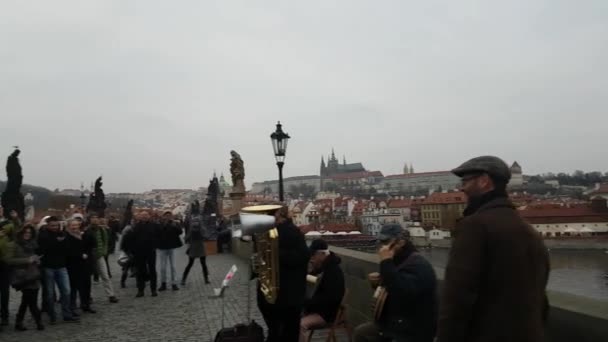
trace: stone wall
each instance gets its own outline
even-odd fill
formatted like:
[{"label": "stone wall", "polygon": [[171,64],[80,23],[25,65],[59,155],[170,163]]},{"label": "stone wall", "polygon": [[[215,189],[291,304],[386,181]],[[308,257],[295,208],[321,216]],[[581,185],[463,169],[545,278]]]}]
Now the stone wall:
[{"label": "stone wall", "polygon": [[[608,331],[608,302],[600,301],[565,293],[549,291],[548,295],[551,306],[550,316],[547,325],[547,341],[551,342],[572,341],[580,342],[607,341]],[[378,271],[378,258],[373,254],[360,252],[332,246],[332,250],[342,258],[342,268],[345,274],[346,286],[349,292],[348,305],[348,318],[353,326],[371,320],[371,303],[372,291],[366,279],[369,273]],[[251,252],[251,244],[235,240],[233,244],[233,253],[247,259]],[[444,274],[444,268],[434,267],[441,285]]]},{"label": "stone wall", "polygon": [[543,240],[546,247],[550,249],[591,250],[608,250],[608,239],[604,238],[563,238],[561,239],[545,239]]},{"label": "stone wall", "polygon": [[[546,247],[550,249],[573,250],[608,250],[608,238],[595,238],[591,237],[589,238],[560,238],[552,239],[546,238],[543,240]],[[419,247],[426,247],[430,246],[438,248],[451,248],[451,239],[432,240],[425,237],[414,237],[413,240],[415,245]]]}]

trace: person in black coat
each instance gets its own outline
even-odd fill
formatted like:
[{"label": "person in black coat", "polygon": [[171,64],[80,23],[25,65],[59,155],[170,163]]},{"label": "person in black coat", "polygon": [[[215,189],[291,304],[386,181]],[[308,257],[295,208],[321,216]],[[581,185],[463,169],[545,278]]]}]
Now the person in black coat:
[{"label": "person in black coat", "polygon": [[315,287],[314,292],[311,298],[306,300],[304,307],[304,315],[301,320],[300,325],[300,341],[304,342],[308,340],[308,336],[311,329],[322,327],[334,321],[345,292],[345,283],[343,271],[340,267],[341,260],[337,255],[330,251],[327,242],[321,239],[315,239],[310,246],[312,271],[310,275],[317,276],[317,283]]},{"label": "person in black coat", "polygon": [[367,341],[432,342],[436,334],[438,314],[437,281],[433,267],[424,257],[417,252],[409,237],[409,232],[405,231],[397,224],[387,224],[382,227],[378,238],[382,245],[378,253],[381,260],[379,273],[372,273],[369,277],[373,288],[379,281],[388,293],[382,314],[377,322],[364,323],[355,329],[353,341],[358,342]]},{"label": "person in black coat", "polygon": [[217,249],[218,253],[224,253],[224,244],[226,244],[228,248],[228,251],[231,251],[231,246],[232,234],[231,230],[227,228],[226,219],[222,216],[218,217],[217,232]]},{"label": "person in black coat", "polygon": [[74,317],[70,305],[70,289],[69,278],[66,266],[68,253],[66,246],[66,234],[60,228],[59,219],[55,217],[50,217],[47,221],[47,226],[44,234],[39,234],[38,243],[39,246],[37,254],[42,255],[41,264],[47,292],[48,313],[52,324],[56,324],[56,316],[54,308],[54,299],[52,296],[56,284],[60,288],[62,313],[64,322],[78,322],[78,318]]},{"label": "person in black coat", "polygon": [[171,275],[171,285],[173,291],[179,290],[177,284],[177,280],[174,257],[174,251],[183,245],[181,238],[182,230],[173,220],[171,212],[167,211],[163,215],[162,223],[159,229],[159,236],[158,251],[160,255],[160,261],[161,285],[158,291],[163,291],[167,290],[167,264],[169,264]]},{"label": "person in black coat", "polygon": [[267,342],[298,342],[301,313],[304,305],[306,289],[306,276],[310,254],[303,235],[299,229],[293,222],[289,215],[287,207],[282,207],[275,214],[279,243],[279,277],[280,287],[275,304],[268,303],[258,285],[257,297],[258,305],[268,328],[268,335]]},{"label": "person in black coat", "polygon": [[83,233],[81,230],[81,221],[73,219],[68,222],[66,241],[66,247],[68,251],[67,268],[70,281],[70,305],[73,315],[77,317],[76,310],[77,306],[76,302],[78,297],[80,298],[80,307],[85,312],[96,313],[90,306],[91,278],[92,274],[91,270],[92,250],[92,244]]},{"label": "person in black coat", "polygon": [[125,234],[124,248],[127,253],[132,253],[137,271],[137,282],[138,292],[136,297],[143,297],[146,280],[150,281],[151,296],[157,297],[156,250],[159,242],[158,225],[152,222],[149,213],[145,211],[139,214],[137,223],[132,230]]}]

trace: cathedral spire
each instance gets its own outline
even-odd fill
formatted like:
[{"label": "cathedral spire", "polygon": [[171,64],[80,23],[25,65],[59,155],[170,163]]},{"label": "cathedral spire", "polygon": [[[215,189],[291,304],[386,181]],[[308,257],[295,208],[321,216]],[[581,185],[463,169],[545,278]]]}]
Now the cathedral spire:
[{"label": "cathedral spire", "polygon": [[332,146],[332,152],[331,156],[333,162],[334,161],[336,160],[334,149]]},{"label": "cathedral spire", "polygon": [[323,168],[325,168],[325,163],[324,158],[322,155],[321,166]]},{"label": "cathedral spire", "polygon": [[344,154],[343,157],[343,165],[346,165],[346,159]]},{"label": "cathedral spire", "polygon": [[409,170],[407,162],[405,164],[404,162],[403,173],[404,174],[409,174]]},{"label": "cathedral spire", "polygon": [[413,163],[410,163],[410,166],[409,173],[412,174],[414,173]]}]

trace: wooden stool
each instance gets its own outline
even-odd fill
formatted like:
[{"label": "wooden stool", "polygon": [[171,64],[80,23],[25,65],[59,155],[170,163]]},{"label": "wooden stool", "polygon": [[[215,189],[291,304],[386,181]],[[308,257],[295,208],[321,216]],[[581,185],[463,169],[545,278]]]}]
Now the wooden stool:
[{"label": "wooden stool", "polygon": [[336,329],[344,329],[348,337],[348,342],[352,341],[352,329],[348,324],[346,318],[346,308],[345,304],[349,293],[348,289],[346,289],[341,303],[338,309],[334,322],[322,327],[319,327],[315,329],[311,329],[309,335],[308,342],[310,342],[315,331],[325,329],[329,329],[326,340],[326,342],[337,342],[336,335]]}]

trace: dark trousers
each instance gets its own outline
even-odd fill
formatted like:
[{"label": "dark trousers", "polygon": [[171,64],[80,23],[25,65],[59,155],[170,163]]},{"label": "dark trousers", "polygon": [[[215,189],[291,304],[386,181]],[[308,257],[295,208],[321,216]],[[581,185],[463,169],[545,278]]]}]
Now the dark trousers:
[{"label": "dark trousers", "polygon": [[[194,262],[195,258],[189,257],[189,261],[185,269],[182,277],[182,281],[186,280],[192,266]],[[206,280],[208,280],[208,276],[209,274],[208,269],[206,263],[206,257],[204,256],[199,258],[202,268],[203,273]]]},{"label": "dark trousers", "polygon": [[88,264],[82,275],[81,282],[81,287],[78,291],[82,292],[81,299],[81,308],[89,308],[91,303],[92,282],[93,270]]},{"label": "dark trousers", "polygon": [[231,236],[231,232],[226,230],[221,232],[220,232],[217,237],[216,244],[217,242],[217,249],[218,253],[223,253],[224,251],[224,244],[226,244],[229,252],[230,250],[231,252],[231,240],[232,240]]},{"label": "dark trousers", "polygon": [[121,285],[124,286],[129,274],[130,265],[126,265],[122,267],[121,281]]},{"label": "dark trousers", "polygon": [[137,270],[137,286],[139,291],[143,291],[145,287],[145,283],[148,279],[150,282],[150,288],[152,292],[156,292],[157,281],[156,262],[156,251],[154,251],[143,253],[145,254],[135,254],[135,263]]},{"label": "dark trousers", "polygon": [[268,328],[268,336],[265,342],[298,342],[299,340],[301,315],[302,309],[299,307],[293,307],[272,305],[266,303],[265,305],[261,305],[260,310],[263,316],[265,322]]},{"label": "dark trousers", "polygon": [[84,265],[79,266],[74,266],[68,267],[68,272],[70,283],[70,306],[73,311],[78,307],[77,304],[77,299],[80,298],[80,308],[88,308],[90,301],[90,288],[86,286],[86,278],[89,278],[88,284],[90,284],[90,276],[89,272],[85,269]]},{"label": "dark trousers", "polygon": [[22,292],[21,302],[16,316],[16,323],[21,324],[24,319],[26,311],[29,308],[31,314],[36,322],[36,323],[40,323],[41,319],[41,314],[37,304],[38,289],[24,289],[20,292]]},{"label": "dark trousers", "polygon": [[8,266],[4,263],[0,263],[0,318],[3,320],[8,320],[8,309],[10,289],[10,270]]}]

